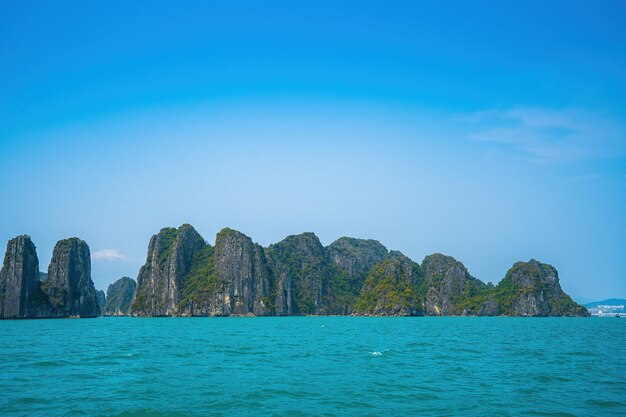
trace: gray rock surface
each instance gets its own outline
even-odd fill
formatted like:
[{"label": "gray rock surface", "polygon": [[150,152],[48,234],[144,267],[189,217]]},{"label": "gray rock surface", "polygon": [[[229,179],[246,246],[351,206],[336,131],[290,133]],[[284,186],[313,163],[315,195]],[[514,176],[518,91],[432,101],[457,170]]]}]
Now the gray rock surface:
[{"label": "gray rock surface", "polygon": [[492,300],[487,300],[489,301],[484,302],[477,314],[479,316],[497,316],[501,314],[500,312],[500,308],[498,303]]},{"label": "gray rock surface", "polygon": [[503,279],[495,288],[496,297],[503,314],[517,316],[589,316],[588,310],[576,303],[566,294],[561,289],[557,270],[552,266],[533,259],[527,262],[516,262]]},{"label": "gray rock surface", "polygon": [[271,287],[271,273],[267,265],[263,248],[259,244],[254,244],[250,238],[240,232],[228,228],[223,230],[217,235],[214,253],[214,260],[215,270],[222,289],[220,297],[223,301],[224,311],[229,314],[244,315],[248,314],[265,315],[272,313],[270,306]]},{"label": "gray rock surface", "polygon": [[42,287],[48,298],[51,308],[50,317],[96,317],[100,315],[100,309],[94,284],[91,278],[91,264],[89,247],[84,241],[74,237],[58,241],[54,248],[51,261],[48,270],[48,279],[43,283]]},{"label": "gray rock surface", "polygon": [[96,295],[99,307],[100,307],[100,311],[101,315],[103,315],[106,302],[106,295],[104,291],[102,290],[96,290]]},{"label": "gray rock surface", "polygon": [[131,304],[135,295],[136,287],[136,281],[128,277],[123,277],[108,286],[107,290],[106,303],[103,311],[105,316],[129,316]]},{"label": "gray rock surface", "polygon": [[178,314],[178,303],[180,299],[180,291],[183,279],[190,269],[195,255],[204,249],[207,245],[204,240],[191,225],[185,224],[177,229],[171,228],[164,228],[150,239],[146,263],[141,268],[137,280],[137,288],[134,301],[131,306],[131,314],[135,316],[169,316]]},{"label": "gray rock surface", "polygon": [[421,265],[425,280],[425,294],[423,306],[426,315],[459,315],[476,314],[467,303],[468,299],[486,290],[486,285],[477,279],[471,276],[463,264],[452,257],[437,253],[428,256],[424,259]]},{"label": "gray rock surface", "polygon": [[391,257],[374,265],[364,284],[362,291],[357,300],[355,308],[355,315],[407,316],[422,315],[423,311],[417,291],[423,280],[420,266],[407,257],[400,254],[394,253]]},{"label": "gray rock surface", "polygon": [[45,317],[47,313],[47,306],[40,286],[39,275],[39,264],[35,246],[28,235],[21,235],[8,241],[0,275],[0,318],[4,319]]},{"label": "gray rock surface", "polygon": [[[226,228],[217,233],[215,246],[202,257],[195,259],[189,274],[185,279],[183,293],[185,297],[179,304],[183,314],[198,316],[257,315],[261,316],[273,314],[271,295],[272,274],[267,265],[264,250],[260,245],[253,243],[249,237],[236,230]],[[206,283],[205,288],[199,288],[196,284],[199,280]]]},{"label": "gray rock surface", "polygon": [[367,276],[375,264],[389,257],[389,251],[379,241],[368,239],[359,239],[347,237],[342,237],[333,242],[326,248],[330,261],[334,267],[329,286],[329,306],[331,314],[352,314],[355,303]]},{"label": "gray rock surface", "polygon": [[151,238],[146,263],[140,271],[130,314],[138,316],[312,315],[335,314],[410,315],[585,315],[587,310],[582,309],[561,291],[555,269],[531,260],[530,266],[537,264],[542,272],[537,279],[528,268],[512,269],[496,288],[471,276],[462,263],[451,257],[440,254],[427,255],[421,266],[397,251],[389,251],[377,241],[348,238],[340,238],[325,248],[313,233],[293,235],[264,249],[241,232],[226,228],[217,234],[215,246],[208,245],[190,225],[184,225],[177,229],[167,227]]},{"label": "gray rock surface", "polygon": [[329,306],[328,287],[332,272],[329,259],[326,251],[315,234],[311,233],[301,233],[303,234],[289,236],[280,242],[269,246],[266,253],[275,281],[276,294],[275,301],[275,311],[277,315],[297,315],[328,314]]}]

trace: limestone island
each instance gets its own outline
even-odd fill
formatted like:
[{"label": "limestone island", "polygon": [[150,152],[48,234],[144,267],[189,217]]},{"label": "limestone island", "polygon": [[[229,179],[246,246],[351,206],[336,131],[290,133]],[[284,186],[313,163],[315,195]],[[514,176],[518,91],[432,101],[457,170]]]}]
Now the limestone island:
[{"label": "limestone island", "polygon": [[125,276],[109,286],[105,297],[102,291],[96,291],[91,276],[89,248],[85,242],[77,238],[60,240],[55,247],[47,275],[40,272],[35,246],[27,235],[21,235],[9,241],[0,274],[0,319],[117,316],[152,317],[174,316],[282,316],[305,315],[408,316],[589,316],[589,312],[561,290],[557,269],[535,260],[515,263],[496,286],[473,277],[462,263],[452,257],[437,253],[428,256],[419,264],[397,251],[389,251],[379,241],[342,237],[324,248],[314,233],[295,234],[264,248],[239,231],[227,228],[219,232],[213,247],[188,223],[176,228],[165,228],[150,238],[146,260],[135,281]]}]

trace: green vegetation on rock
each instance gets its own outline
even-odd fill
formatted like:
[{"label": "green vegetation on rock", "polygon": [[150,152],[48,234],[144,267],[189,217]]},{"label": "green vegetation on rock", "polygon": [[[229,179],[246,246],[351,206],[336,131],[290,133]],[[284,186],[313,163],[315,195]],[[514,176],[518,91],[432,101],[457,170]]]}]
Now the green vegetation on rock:
[{"label": "green vegetation on rock", "polygon": [[356,301],[355,312],[359,314],[392,315],[421,315],[423,312],[417,290],[422,275],[418,264],[405,257],[393,257],[375,264],[365,282],[362,290]]},{"label": "green vegetation on rock", "polygon": [[[328,314],[328,299],[327,295],[329,282],[332,271],[328,255],[315,234],[311,233],[301,233],[303,234],[289,236],[280,242],[272,245],[266,251],[274,272],[273,276],[276,282],[273,286],[276,299],[277,314],[297,315]],[[291,300],[287,300],[285,294],[290,291]]]},{"label": "green vegetation on rock", "polygon": [[130,306],[136,291],[136,282],[132,279],[128,277],[123,277],[108,286],[107,293],[105,300],[104,313],[105,316],[121,316],[129,314]]},{"label": "green vegetation on rock", "polygon": [[218,282],[218,278],[215,272],[214,263],[214,248],[207,244],[204,248],[197,253],[193,258],[192,265],[187,275],[183,278],[181,290],[181,298],[178,304],[178,308],[184,308],[192,304],[200,304],[209,302]]},{"label": "green vegetation on rock", "polygon": [[365,281],[373,266],[390,255],[387,250],[379,241],[368,239],[359,239],[347,237],[342,237],[329,245],[326,249],[332,265],[329,282],[329,311],[333,314],[349,314],[353,312],[358,297]]},{"label": "green vegetation on rock", "polygon": [[[240,232],[226,227],[217,234],[215,247],[209,246],[189,224],[176,228],[164,228],[151,240],[147,262],[140,271],[133,309],[137,315],[245,315],[249,314],[266,315],[353,314],[386,315],[514,315],[522,316],[587,315],[586,310],[571,300],[560,288],[557,272],[552,266],[535,261],[516,263],[496,287],[484,283],[471,275],[462,263],[449,256],[438,254],[426,256],[421,265],[396,251],[389,251],[377,241],[342,237],[325,248],[313,233],[292,235],[265,249]],[[159,262],[150,262],[153,255]]]},{"label": "green vegetation on rock", "polygon": [[161,265],[165,263],[170,254],[173,245],[178,235],[178,230],[174,228],[166,228],[162,229],[159,235],[159,243],[157,257],[158,255],[158,260]]},{"label": "green vegetation on rock", "polygon": [[518,316],[585,316],[589,314],[585,308],[577,304],[566,294],[561,290],[558,273],[553,266],[532,259],[527,262],[516,262],[496,287],[494,293],[494,299],[500,306],[501,313],[505,315]]}]

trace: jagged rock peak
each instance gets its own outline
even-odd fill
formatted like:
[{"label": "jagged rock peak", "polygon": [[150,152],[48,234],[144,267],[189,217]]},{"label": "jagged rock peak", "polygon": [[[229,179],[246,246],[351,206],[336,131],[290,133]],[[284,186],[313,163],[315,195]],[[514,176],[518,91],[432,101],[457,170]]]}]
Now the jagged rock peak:
[{"label": "jagged rock peak", "polygon": [[422,274],[420,266],[405,256],[397,254],[374,265],[364,284],[363,288],[356,302],[355,313],[362,315],[378,315],[403,316],[422,315],[423,311],[419,301],[417,290],[422,280]]},{"label": "jagged rock peak", "polygon": [[208,246],[200,234],[190,224],[183,224],[177,229],[169,227],[161,229],[159,233],[151,237],[149,244],[146,262],[140,270],[137,280],[137,288],[131,308],[131,315],[164,316],[177,314],[177,304],[180,298],[180,291],[183,277],[189,272],[194,256]]},{"label": "jagged rock peak", "polygon": [[402,251],[394,250],[390,250],[389,253],[389,257],[392,258],[409,258],[401,252]]},{"label": "jagged rock peak", "polygon": [[43,285],[44,291],[47,295],[52,307],[52,316],[57,317],[73,316],[80,317],[96,317],[101,315],[94,284],[91,278],[91,264],[89,247],[84,240],[74,237],[58,241],[54,247],[51,261],[48,270],[48,279]]},{"label": "jagged rock peak", "polygon": [[453,267],[457,267],[461,268],[465,271],[465,266],[459,261],[454,258],[454,257],[440,253],[435,253],[426,256],[422,262],[422,268],[429,271],[442,273],[446,272],[449,268]]},{"label": "jagged rock peak", "polygon": [[585,316],[589,315],[587,310],[573,301],[568,295],[563,292],[560,286],[558,272],[553,266],[532,259],[527,262],[517,262],[510,268],[505,277],[496,287],[495,294],[503,314],[519,316]]},{"label": "jagged rock peak", "polygon": [[378,240],[372,239],[366,239],[344,236],[337,239],[328,246],[331,247],[339,247],[356,248],[360,247],[375,248],[387,252],[387,249]]},{"label": "jagged rock peak", "polygon": [[215,289],[212,299],[205,305],[203,314],[216,315],[267,315],[272,313],[270,297],[271,289],[271,272],[268,267],[263,248],[246,235],[234,229],[224,228],[217,235],[213,255],[213,264],[216,282]]},{"label": "jagged rock peak", "polygon": [[275,244],[270,245],[266,252],[275,280],[276,292],[275,305],[275,311],[277,315],[291,315],[328,314],[329,310],[328,287],[331,274],[330,263],[327,253],[315,233],[307,232],[297,235],[292,235]]},{"label": "jagged rock peak", "polygon": [[270,245],[270,248],[283,247],[290,247],[294,248],[298,250],[307,251],[323,252],[324,248],[319,239],[313,232],[304,232],[299,234],[293,235],[289,235],[279,242],[274,244]]},{"label": "jagged rock peak", "polygon": [[20,235],[8,241],[6,250],[0,274],[0,318],[27,318],[40,316],[42,312],[40,306],[43,301],[39,279],[39,264],[35,246],[28,235]]},{"label": "jagged rock peak", "polygon": [[426,256],[421,265],[425,280],[426,289],[424,303],[425,313],[429,315],[462,315],[477,314],[481,307],[479,300],[471,304],[471,299],[485,292],[487,288],[484,283],[471,276],[465,266],[454,258],[440,253]]},{"label": "jagged rock peak", "polygon": [[387,249],[380,242],[370,239],[360,239],[348,237],[341,237],[329,245],[326,249],[335,271],[330,282],[329,292],[330,314],[352,314],[357,297],[369,272],[374,265],[389,256]]},{"label": "jagged rock peak", "polygon": [[[140,316],[179,315],[205,316],[248,315],[368,314],[383,315],[466,315],[527,314],[522,310],[508,307],[519,292],[506,292],[507,285],[489,286],[471,276],[463,264],[452,257],[441,254],[428,255],[420,266],[398,251],[389,251],[377,241],[342,237],[324,248],[315,234],[310,232],[289,236],[265,249],[237,230],[226,228],[217,233],[214,247],[206,243],[191,225],[183,225],[177,229],[164,228],[150,239],[146,264],[140,270],[131,314]],[[572,314],[565,298],[555,291],[558,302],[550,306],[550,314]],[[511,286],[522,284],[511,281]],[[530,265],[540,264],[533,260]],[[553,280],[558,284],[558,276]]]},{"label": "jagged rock peak", "polygon": [[147,259],[148,263],[152,262],[155,256],[159,264],[163,264],[167,261],[176,260],[176,258],[171,256],[173,251],[188,243],[196,244],[200,243],[205,244],[204,240],[196,230],[190,224],[182,224],[179,228],[167,227],[160,230],[158,234],[152,236],[149,245]]},{"label": "jagged rock peak", "polygon": [[329,245],[327,248],[331,261],[341,270],[352,276],[362,273],[381,260],[388,256],[388,250],[381,243],[376,240],[368,239],[360,239],[348,237],[341,237]]},{"label": "jagged rock peak", "polygon": [[136,281],[128,277],[123,277],[108,286],[107,291],[106,302],[104,310],[104,316],[124,316],[129,315],[130,306],[136,291]]}]

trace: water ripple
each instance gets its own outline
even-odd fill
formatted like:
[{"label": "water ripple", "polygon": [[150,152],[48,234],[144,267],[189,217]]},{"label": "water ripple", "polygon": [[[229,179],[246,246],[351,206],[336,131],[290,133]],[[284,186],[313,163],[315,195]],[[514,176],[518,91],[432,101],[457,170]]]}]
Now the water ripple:
[{"label": "water ripple", "polygon": [[451,416],[519,416],[626,415],[626,360],[623,354],[623,342],[626,338],[626,320],[478,318],[449,317],[435,318],[288,317],[244,319],[158,319],[103,318],[83,320],[0,321],[0,416],[238,416],[259,415],[282,416],[368,416],[391,415]]}]

